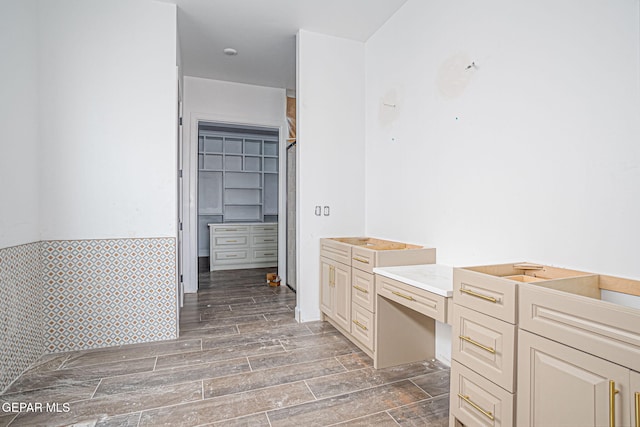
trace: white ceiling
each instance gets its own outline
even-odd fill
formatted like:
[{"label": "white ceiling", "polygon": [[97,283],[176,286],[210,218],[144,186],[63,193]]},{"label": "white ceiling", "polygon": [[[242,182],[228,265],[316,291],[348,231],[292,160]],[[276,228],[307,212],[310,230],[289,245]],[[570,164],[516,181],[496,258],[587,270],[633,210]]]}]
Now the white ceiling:
[{"label": "white ceiling", "polygon": [[[185,75],[266,86],[295,89],[295,34],[300,29],[361,41],[365,41],[408,0],[162,0],[178,5],[178,31],[180,42],[183,71]],[[238,55],[233,57],[226,56],[221,51],[228,46],[238,50]]]}]

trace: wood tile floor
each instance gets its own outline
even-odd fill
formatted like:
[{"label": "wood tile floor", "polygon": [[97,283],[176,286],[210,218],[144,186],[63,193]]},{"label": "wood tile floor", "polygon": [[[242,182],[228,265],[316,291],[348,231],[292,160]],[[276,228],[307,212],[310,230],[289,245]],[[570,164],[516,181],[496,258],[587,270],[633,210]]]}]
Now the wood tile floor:
[{"label": "wood tile floor", "polygon": [[370,359],[326,322],[296,323],[294,319],[295,294],[286,287],[271,288],[265,285],[265,269],[201,273],[199,294],[186,295],[180,326],[180,339],[176,340],[67,353],[46,355],[15,381],[0,399],[1,408],[12,402],[37,404],[58,403],[60,412],[24,412],[17,415],[0,410],[0,426],[263,426],[448,426],[449,369],[438,362],[426,361],[388,369],[374,370]]}]

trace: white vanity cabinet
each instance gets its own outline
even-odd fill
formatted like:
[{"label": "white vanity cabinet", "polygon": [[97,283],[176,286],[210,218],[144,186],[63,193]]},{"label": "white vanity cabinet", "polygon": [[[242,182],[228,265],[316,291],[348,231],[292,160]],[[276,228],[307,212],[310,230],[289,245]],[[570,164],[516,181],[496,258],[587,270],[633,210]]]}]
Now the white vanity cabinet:
[{"label": "white vanity cabinet", "polygon": [[520,427],[577,426],[629,426],[640,427],[640,310],[602,300],[601,290],[640,296],[640,281],[527,263],[458,268],[454,270],[454,315],[451,381],[450,426],[516,426]]},{"label": "white vanity cabinet", "polygon": [[[567,426],[572,425],[589,426],[629,426],[640,427],[639,377],[640,365],[640,310],[574,294],[532,286],[522,286],[520,290],[519,315],[520,327],[518,349],[518,382],[517,425],[524,427],[543,427],[548,425]],[[598,286],[605,286],[613,281],[611,277],[596,276]],[[636,289],[640,290],[640,283],[636,283]]]},{"label": "white vanity cabinet", "polygon": [[370,356],[374,358],[376,335],[376,324],[375,320],[376,306],[376,290],[373,269],[382,266],[428,264],[435,262],[435,249],[403,243],[364,237],[320,238],[320,301],[320,308],[324,318],[334,325],[337,329]]}]

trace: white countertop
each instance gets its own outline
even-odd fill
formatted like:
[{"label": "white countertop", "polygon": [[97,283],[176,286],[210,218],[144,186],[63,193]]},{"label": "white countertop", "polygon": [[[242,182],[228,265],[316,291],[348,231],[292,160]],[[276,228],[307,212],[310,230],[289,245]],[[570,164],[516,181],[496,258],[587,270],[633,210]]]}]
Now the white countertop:
[{"label": "white countertop", "polygon": [[440,264],[426,264],[422,265],[396,266],[374,268],[373,271],[375,273],[439,295],[447,297],[451,297],[453,293],[453,286],[452,275],[453,271],[452,267]]}]

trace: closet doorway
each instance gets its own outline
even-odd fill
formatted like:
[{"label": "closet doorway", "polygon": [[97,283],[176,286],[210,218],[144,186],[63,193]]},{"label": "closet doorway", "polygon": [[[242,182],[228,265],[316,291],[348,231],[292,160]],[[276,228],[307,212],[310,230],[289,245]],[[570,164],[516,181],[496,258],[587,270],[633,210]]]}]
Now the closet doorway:
[{"label": "closet doorway", "polygon": [[273,267],[275,272],[278,265],[278,237],[279,207],[280,129],[264,127],[200,121],[198,125],[197,169],[197,251],[199,272],[264,267]]}]

